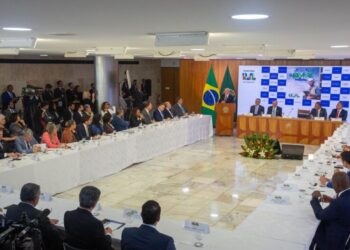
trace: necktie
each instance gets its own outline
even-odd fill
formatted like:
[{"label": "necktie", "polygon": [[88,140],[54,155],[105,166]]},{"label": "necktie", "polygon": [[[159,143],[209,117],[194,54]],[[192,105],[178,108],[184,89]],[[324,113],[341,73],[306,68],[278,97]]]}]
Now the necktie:
[{"label": "necktie", "polygon": [[336,118],[339,118],[340,112],[341,111],[337,110]]},{"label": "necktie", "polygon": [[320,117],[320,110],[318,110],[317,115],[317,117]]},{"label": "necktie", "polygon": [[272,111],[272,116],[275,117],[276,115],[276,109],[274,107]]},{"label": "necktie", "polygon": [[256,104],[254,114],[257,114],[258,112],[258,106]]}]

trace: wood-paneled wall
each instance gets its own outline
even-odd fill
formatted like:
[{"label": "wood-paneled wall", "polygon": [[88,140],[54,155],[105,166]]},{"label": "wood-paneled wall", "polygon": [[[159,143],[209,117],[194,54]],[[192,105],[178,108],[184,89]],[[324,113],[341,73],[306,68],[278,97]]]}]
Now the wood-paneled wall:
[{"label": "wood-paneled wall", "polygon": [[223,60],[199,61],[184,59],[180,63],[180,94],[183,98],[187,108],[191,111],[198,112],[201,110],[202,96],[203,89],[205,85],[209,70],[212,64],[216,78],[219,88],[220,88],[227,65],[229,67],[232,79],[233,80],[236,92],[237,92],[239,67],[241,65],[279,65],[312,66],[350,66],[350,60],[270,60],[272,61],[264,60]]}]

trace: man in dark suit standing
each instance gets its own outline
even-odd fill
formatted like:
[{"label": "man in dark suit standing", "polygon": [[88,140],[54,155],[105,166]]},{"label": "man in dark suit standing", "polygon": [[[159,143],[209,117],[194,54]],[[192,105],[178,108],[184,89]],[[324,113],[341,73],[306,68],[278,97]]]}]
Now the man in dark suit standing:
[{"label": "man in dark suit standing", "polygon": [[219,100],[220,103],[234,103],[235,101],[235,97],[232,93],[231,89],[227,88],[226,88],[222,94]]},{"label": "man in dark suit standing", "polygon": [[73,102],[69,103],[69,104],[67,108],[64,112],[63,118],[64,122],[64,123],[70,120],[73,120],[74,116],[75,108],[75,104],[76,103]]},{"label": "man in dark suit standing", "polygon": [[174,117],[174,115],[172,111],[171,112],[172,107],[171,103],[168,101],[166,102],[165,103],[165,108],[163,113],[164,115],[164,119],[173,119]]},{"label": "man in dark suit standing", "polygon": [[188,115],[188,111],[187,110],[183,105],[183,101],[182,97],[177,97],[176,101],[176,105],[175,103],[172,108],[173,114],[176,114],[174,115],[180,117]]},{"label": "man in dark suit standing", "polygon": [[278,106],[278,104],[277,100],[274,100],[272,104],[272,106],[268,107],[267,114],[270,114],[272,118],[273,117],[281,117],[282,115],[282,108]]},{"label": "man in dark suit standing", "polygon": [[343,105],[341,101],[339,101],[336,106],[336,109],[333,109],[329,117],[329,119],[334,118],[339,118],[343,121],[346,121],[347,117],[347,112],[344,108],[343,110]]},{"label": "man in dark suit standing", "polygon": [[165,106],[164,104],[160,104],[157,109],[153,112],[153,116],[155,121],[160,122],[164,120],[165,119],[164,116],[163,111],[164,113]]},{"label": "man in dark suit standing", "polygon": [[141,216],[144,223],[138,228],[125,228],[122,233],[121,246],[122,250],[176,250],[173,238],[159,232],[156,227],[157,224],[160,220],[161,208],[156,201],[150,200],[143,204],[142,209]]},{"label": "man in dark suit standing", "polygon": [[262,116],[260,115],[264,114],[264,108],[261,104],[260,106],[261,100],[258,98],[256,98],[255,103],[255,105],[252,105],[250,108],[250,113],[254,114],[252,115],[255,116]]},{"label": "man in dark suit standing", "polygon": [[13,101],[15,105],[18,100],[18,99],[13,91],[14,89],[13,85],[8,85],[5,92],[3,92],[1,96],[2,102],[2,110],[6,110],[11,101]]},{"label": "man in dark suit standing", "polygon": [[64,110],[66,109],[67,103],[66,92],[64,88],[63,87],[63,82],[60,80],[56,82],[57,86],[54,90],[54,98],[56,98],[58,100],[57,105],[57,110],[60,116],[63,116]]},{"label": "man in dark suit standing", "polygon": [[40,218],[39,223],[39,228],[41,232],[46,249],[63,249],[62,240],[61,234],[55,225],[59,222],[56,220],[51,220],[47,217],[42,218],[42,212],[35,208],[39,202],[40,192],[40,186],[36,184],[32,183],[28,183],[23,186],[21,190],[20,195],[21,202],[17,205],[13,205],[8,208],[6,213],[6,217],[7,221],[13,221],[17,222],[21,221],[22,214],[25,213],[29,220]]},{"label": "man in dark suit standing", "polygon": [[70,246],[81,249],[113,250],[112,246],[112,240],[111,236],[112,232],[111,228],[104,228],[103,223],[95,217],[93,216],[92,211],[95,207],[100,197],[101,192],[98,188],[91,186],[87,186],[82,188],[80,192],[79,197],[80,206],[75,210],[71,211],[67,211],[64,216],[64,225],[66,233],[66,237],[65,242]]},{"label": "man in dark suit standing", "polygon": [[[332,180],[334,187],[334,189],[337,194],[336,199],[322,194],[318,191],[314,191],[312,195],[311,205],[317,219],[321,221],[317,229],[310,247],[310,249],[329,250],[336,250],[345,249],[345,246],[350,233],[350,183],[348,175],[343,172],[338,172],[333,175]],[[330,203],[329,206],[323,209],[320,202]]]},{"label": "man in dark suit standing", "polygon": [[327,119],[327,113],[326,109],[322,108],[320,102],[316,102],[313,109],[311,110],[310,114],[310,118],[312,119],[316,117],[324,117],[322,118]]}]

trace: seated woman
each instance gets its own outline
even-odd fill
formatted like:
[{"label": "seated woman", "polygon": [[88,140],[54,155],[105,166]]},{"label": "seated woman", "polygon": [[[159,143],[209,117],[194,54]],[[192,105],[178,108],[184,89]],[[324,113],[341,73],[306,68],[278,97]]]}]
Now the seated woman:
[{"label": "seated woman", "polygon": [[24,133],[24,129],[27,127],[24,121],[24,119],[23,121],[18,113],[12,113],[10,116],[9,122],[10,124],[9,128],[11,135],[16,136],[22,136]]},{"label": "seated woman", "polygon": [[143,120],[143,117],[141,112],[139,108],[134,108],[131,115],[130,120],[130,126],[133,127],[137,127],[142,124]]},{"label": "seated woman", "polygon": [[69,120],[71,121],[67,121],[66,126],[62,133],[61,142],[64,143],[72,143],[77,141],[76,132],[76,126],[77,126],[75,121],[73,120]]},{"label": "seated woman", "polygon": [[112,115],[110,113],[106,113],[103,117],[102,119],[103,123],[103,130],[106,134],[110,134],[114,132],[115,131],[114,127],[111,122],[112,122]]},{"label": "seated woman", "polygon": [[46,127],[41,139],[41,142],[47,145],[47,148],[59,148],[64,147],[67,145],[61,143],[58,138],[56,125],[54,123],[50,122],[46,125]]},{"label": "seated woman", "polygon": [[106,113],[110,113],[110,103],[108,102],[103,102],[101,106],[101,117],[103,117]]},{"label": "seated woman", "polygon": [[96,136],[101,135],[104,133],[103,130],[103,128],[101,124],[101,115],[97,113],[93,116],[92,126],[91,124],[91,130],[92,136]]}]

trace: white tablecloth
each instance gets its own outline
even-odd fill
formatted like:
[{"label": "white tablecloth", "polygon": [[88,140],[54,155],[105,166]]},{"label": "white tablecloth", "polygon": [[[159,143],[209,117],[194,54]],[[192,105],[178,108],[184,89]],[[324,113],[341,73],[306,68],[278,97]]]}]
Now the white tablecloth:
[{"label": "white tablecloth", "polygon": [[75,149],[67,150],[56,150],[50,151],[46,154],[39,154],[39,162],[31,155],[25,156],[21,161],[10,161],[6,159],[0,161],[0,185],[9,185],[18,191],[25,182],[34,182],[40,184],[43,192],[54,194],[62,192],[77,186],[120,171],[125,168],[137,163],[145,161],[178,148],[197,142],[197,141],[210,138],[213,134],[212,121],[211,116],[198,115],[187,118],[149,125],[142,129],[136,128],[117,133],[116,135],[106,136],[97,141],[89,141],[75,145]]},{"label": "white tablecloth", "polygon": [[[326,187],[321,187],[319,181],[319,176],[325,175],[330,179],[334,171],[334,166],[342,164],[340,160],[335,159],[332,155],[338,155],[341,149],[341,142],[348,142],[350,131],[350,124],[344,124],[334,132],[334,134],[315,152],[313,160],[306,159],[301,166],[297,167],[295,173],[289,174],[287,180],[282,184],[277,185],[276,190],[234,230],[233,235],[245,243],[246,249],[290,249],[301,250],[308,249],[318,225],[319,221],[316,219],[310,204],[311,194],[314,190],[318,190],[322,193],[331,196],[335,195],[334,190]],[[324,208],[328,204],[322,204]],[[260,240],[255,240],[257,236]],[[256,241],[259,241],[258,246]]]}]

